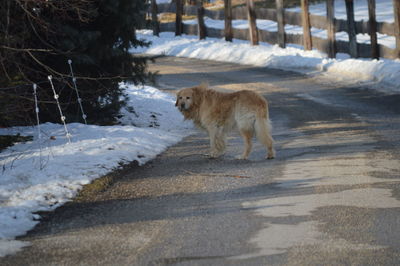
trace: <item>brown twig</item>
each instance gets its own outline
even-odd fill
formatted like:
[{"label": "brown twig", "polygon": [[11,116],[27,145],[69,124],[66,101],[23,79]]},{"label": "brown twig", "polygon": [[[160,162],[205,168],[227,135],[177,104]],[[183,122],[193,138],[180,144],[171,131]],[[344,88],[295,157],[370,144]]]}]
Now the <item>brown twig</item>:
[{"label": "brown twig", "polygon": [[210,176],[225,177],[242,178],[250,178],[250,176],[236,175],[220,173],[199,173],[193,172],[186,170],[182,170],[185,172],[192,175]]}]

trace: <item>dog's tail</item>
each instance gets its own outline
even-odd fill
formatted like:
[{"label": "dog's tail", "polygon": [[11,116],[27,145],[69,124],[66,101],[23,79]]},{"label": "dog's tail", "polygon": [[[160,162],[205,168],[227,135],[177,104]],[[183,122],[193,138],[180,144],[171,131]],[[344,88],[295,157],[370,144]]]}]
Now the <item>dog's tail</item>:
[{"label": "dog's tail", "polygon": [[266,148],[268,152],[267,159],[271,159],[275,157],[275,150],[273,149],[273,145],[274,141],[271,134],[272,127],[271,122],[268,116],[268,111],[262,115],[257,115],[255,123],[255,130],[257,138]]}]

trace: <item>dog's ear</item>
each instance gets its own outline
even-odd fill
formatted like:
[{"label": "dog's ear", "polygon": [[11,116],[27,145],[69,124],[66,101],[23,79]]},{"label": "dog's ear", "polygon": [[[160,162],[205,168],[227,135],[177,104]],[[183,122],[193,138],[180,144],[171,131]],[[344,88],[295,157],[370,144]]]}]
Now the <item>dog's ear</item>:
[{"label": "dog's ear", "polygon": [[176,92],[176,100],[175,107],[179,106],[178,105],[178,101],[180,92],[180,90]]},{"label": "dog's ear", "polygon": [[207,87],[202,87],[198,86],[193,88],[192,89],[192,106],[195,108],[200,105],[201,102],[203,98],[204,91],[206,88]]}]

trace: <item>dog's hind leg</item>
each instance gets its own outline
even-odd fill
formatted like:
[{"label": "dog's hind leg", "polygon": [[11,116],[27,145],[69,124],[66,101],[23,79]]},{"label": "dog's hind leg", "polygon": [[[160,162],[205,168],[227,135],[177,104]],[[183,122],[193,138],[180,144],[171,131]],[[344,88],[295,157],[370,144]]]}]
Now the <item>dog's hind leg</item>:
[{"label": "dog's hind leg", "polygon": [[237,159],[247,159],[252,148],[252,141],[253,133],[253,129],[249,130],[250,129],[240,129],[240,133],[242,136],[244,141],[245,147],[242,155],[238,156]]},{"label": "dog's hind leg", "polygon": [[268,153],[266,158],[269,159],[273,159],[275,156],[275,151],[273,148],[273,139],[271,135],[270,129],[271,129],[270,121],[266,119],[261,117],[257,117],[255,125],[255,129],[257,138],[266,148]]}]

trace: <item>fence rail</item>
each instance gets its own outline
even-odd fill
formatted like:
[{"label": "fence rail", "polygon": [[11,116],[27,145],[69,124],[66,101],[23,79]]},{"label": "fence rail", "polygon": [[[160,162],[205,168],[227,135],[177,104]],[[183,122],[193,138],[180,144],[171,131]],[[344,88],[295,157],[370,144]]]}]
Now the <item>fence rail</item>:
[{"label": "fence rail", "polygon": [[[349,0],[341,0],[346,2],[348,20],[332,18],[329,19],[329,12],[327,17],[309,14],[308,9],[308,1],[302,0],[302,13],[283,10],[283,22],[280,17],[279,9],[263,8],[255,8],[254,12],[250,12],[251,4],[252,0],[248,0],[247,6],[237,7],[231,9],[231,19],[238,19],[251,21],[256,18],[278,22],[278,31],[269,31],[261,29],[249,27],[249,29],[231,29],[234,38],[244,40],[253,40],[255,33],[258,41],[267,42],[271,44],[279,44],[282,48],[287,43],[302,45],[307,49],[314,48],[326,53],[331,57],[335,57],[335,53],[349,53],[352,57],[377,58],[379,57],[393,59],[400,58],[400,30],[399,20],[400,14],[396,14],[400,9],[396,3],[399,1],[394,1],[395,23],[380,22],[376,22],[375,17],[375,0],[368,0],[369,13],[370,17],[369,21],[353,21],[354,14],[353,1]],[[225,25],[227,25],[224,10],[211,10],[202,8],[203,12],[199,12],[199,6],[195,6],[185,5],[181,10],[183,14],[188,15],[196,16],[201,18],[205,16],[215,20],[225,20]],[[284,32],[284,24],[296,25],[304,28],[311,27],[328,30],[328,38],[324,39],[312,36],[306,32],[306,34],[293,34]],[[153,23],[159,25],[160,31],[175,31],[177,35],[184,33],[190,35],[199,35],[199,25],[193,25],[183,24],[183,26],[179,31],[176,22],[166,23]],[[152,13],[177,13],[180,17],[176,4],[181,1],[176,1],[176,3],[172,3],[153,5]],[[376,37],[376,33],[395,36],[397,45],[396,49],[392,49],[388,47],[377,43]],[[225,36],[227,41],[228,39],[226,35],[229,31],[222,29],[211,28],[203,26],[206,36],[220,38]],[[371,44],[356,43],[356,34],[368,34],[373,37],[371,39]],[[335,40],[335,32],[347,32],[349,35],[349,41]],[[327,1],[327,10],[333,8],[333,0]],[[311,36],[311,41],[308,45],[309,38],[304,38],[304,36]],[[284,0],[276,0],[278,6]],[[303,21],[308,24],[303,25]],[[257,42],[252,42],[252,44],[257,44]],[[229,0],[225,0],[225,4]]]}]

